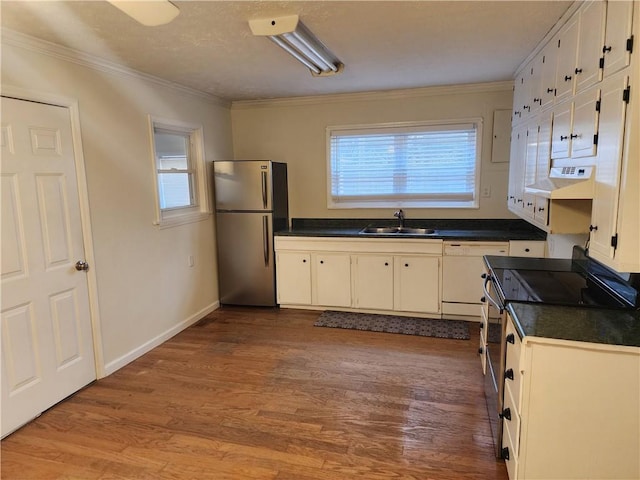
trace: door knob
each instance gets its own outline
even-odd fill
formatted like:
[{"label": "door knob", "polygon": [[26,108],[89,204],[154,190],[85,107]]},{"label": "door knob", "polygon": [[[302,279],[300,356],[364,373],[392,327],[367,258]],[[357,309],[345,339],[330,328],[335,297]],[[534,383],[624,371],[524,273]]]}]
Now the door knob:
[{"label": "door knob", "polygon": [[76,262],[75,266],[76,270],[81,271],[86,271],[89,269],[89,265],[87,262],[80,260]]}]

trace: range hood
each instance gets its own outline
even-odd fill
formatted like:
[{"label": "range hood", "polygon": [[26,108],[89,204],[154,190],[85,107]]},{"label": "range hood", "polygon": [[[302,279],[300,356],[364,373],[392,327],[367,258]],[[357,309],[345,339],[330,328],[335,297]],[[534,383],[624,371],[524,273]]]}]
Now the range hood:
[{"label": "range hood", "polygon": [[594,166],[574,167],[552,167],[547,178],[541,179],[531,185],[525,186],[525,192],[549,199],[592,199],[594,190]]}]

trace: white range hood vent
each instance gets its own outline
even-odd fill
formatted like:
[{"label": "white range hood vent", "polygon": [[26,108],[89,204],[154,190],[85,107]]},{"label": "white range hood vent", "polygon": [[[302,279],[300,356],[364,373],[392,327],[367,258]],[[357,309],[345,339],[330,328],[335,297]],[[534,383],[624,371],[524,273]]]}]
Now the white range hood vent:
[{"label": "white range hood vent", "polygon": [[525,192],[528,193],[551,199],[592,199],[594,190],[594,166],[582,166],[580,167],[552,167],[549,174],[548,178],[542,179],[531,185],[525,187]]}]

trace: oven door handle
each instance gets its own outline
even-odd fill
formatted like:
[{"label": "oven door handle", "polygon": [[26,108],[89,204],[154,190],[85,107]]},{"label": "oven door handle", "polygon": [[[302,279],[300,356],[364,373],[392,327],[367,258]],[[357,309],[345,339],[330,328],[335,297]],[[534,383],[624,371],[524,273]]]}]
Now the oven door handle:
[{"label": "oven door handle", "polygon": [[492,279],[491,276],[487,274],[484,280],[483,286],[483,290],[486,298],[498,309],[501,315],[504,311],[503,307],[494,299],[490,295],[487,287],[489,282],[493,280]]}]

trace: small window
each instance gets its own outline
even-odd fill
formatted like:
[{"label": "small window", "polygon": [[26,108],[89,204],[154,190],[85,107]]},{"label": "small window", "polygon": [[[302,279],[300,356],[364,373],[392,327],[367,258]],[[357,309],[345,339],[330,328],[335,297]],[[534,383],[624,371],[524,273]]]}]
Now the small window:
[{"label": "small window", "polygon": [[197,221],[206,217],[208,212],[204,166],[202,139],[202,128],[177,122],[159,120],[151,118],[150,121],[152,133],[157,199],[157,224],[167,226]]},{"label": "small window", "polygon": [[396,207],[417,208],[477,208],[480,161],[481,118],[456,122],[420,123],[328,128],[328,208],[392,208]]}]

